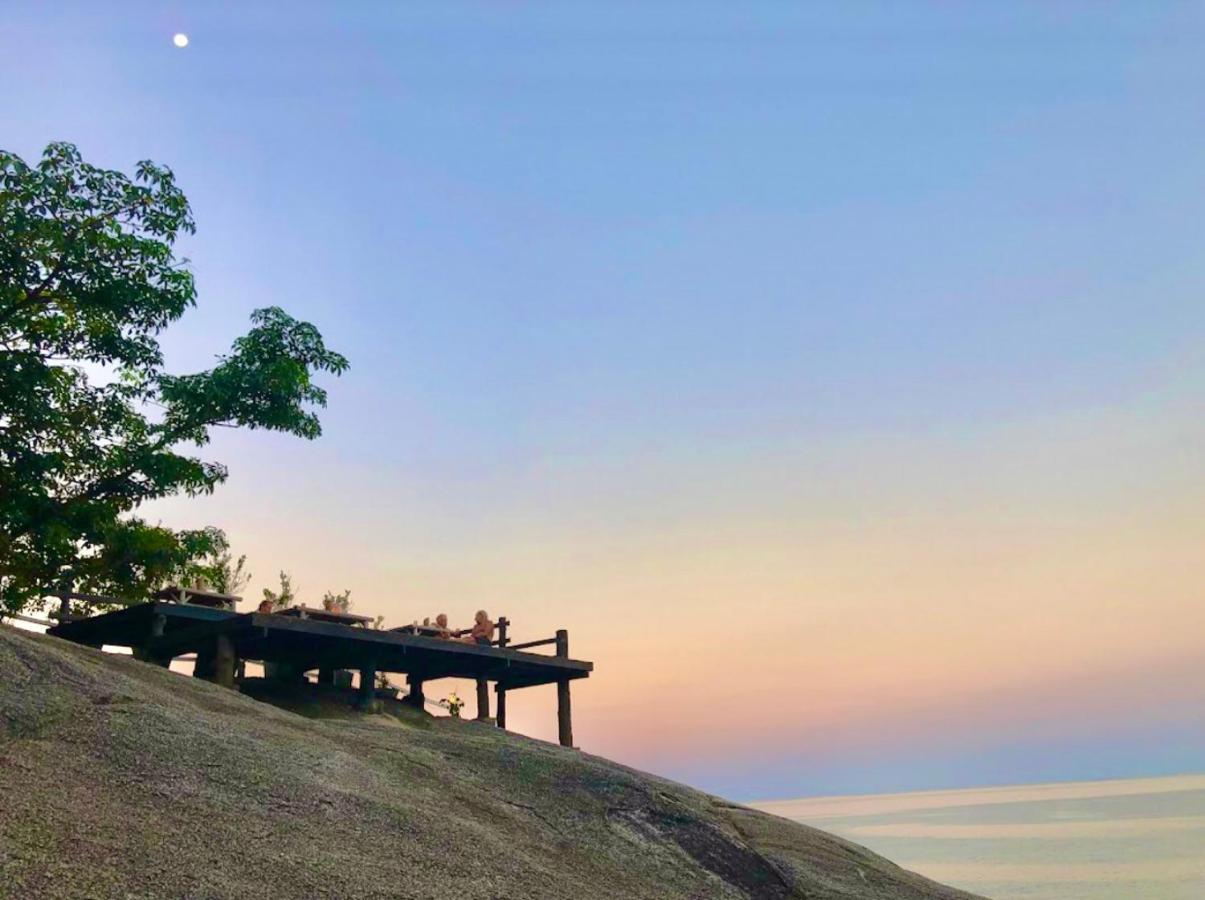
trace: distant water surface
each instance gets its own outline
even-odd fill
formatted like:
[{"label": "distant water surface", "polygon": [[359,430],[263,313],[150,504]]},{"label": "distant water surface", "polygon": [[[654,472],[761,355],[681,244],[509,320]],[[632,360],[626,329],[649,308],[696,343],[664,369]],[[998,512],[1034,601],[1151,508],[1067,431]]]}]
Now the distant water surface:
[{"label": "distant water surface", "polygon": [[1171,777],[862,796],[812,798],[754,804],[760,808],[841,835],[933,879],[999,900],[1205,900],[1205,774]]}]

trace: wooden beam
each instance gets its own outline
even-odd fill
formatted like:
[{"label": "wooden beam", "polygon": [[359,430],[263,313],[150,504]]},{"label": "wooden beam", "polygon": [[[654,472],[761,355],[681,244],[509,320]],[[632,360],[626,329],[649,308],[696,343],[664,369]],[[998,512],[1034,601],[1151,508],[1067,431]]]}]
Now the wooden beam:
[{"label": "wooden beam", "polygon": [[[173,656],[212,645],[212,639],[219,635],[231,635],[235,632],[246,630],[251,614],[231,615],[222,611],[218,611],[224,618],[213,620],[200,620],[186,627],[177,627],[155,642],[155,653]],[[189,609],[187,605],[178,605],[176,609]],[[210,612],[209,607],[194,607]],[[178,618],[174,613],[170,613],[173,619]],[[171,608],[167,604],[162,609]]]},{"label": "wooden beam", "polygon": [[26,622],[47,627],[52,627],[58,623],[54,620],[44,619],[6,611],[0,611],[0,620],[5,619],[12,619]]},{"label": "wooden beam", "polygon": [[496,687],[497,700],[496,703],[496,723],[499,728],[506,729],[506,688],[499,684]]},{"label": "wooden beam", "polygon": [[54,593],[54,596],[60,600],[61,607],[70,600],[79,600],[87,604],[101,604],[127,606],[139,605],[147,602],[147,598],[131,598],[73,592]]},{"label": "wooden beam", "polygon": [[558,641],[556,637],[536,640],[509,645],[507,649],[514,651],[540,646],[555,644]]}]

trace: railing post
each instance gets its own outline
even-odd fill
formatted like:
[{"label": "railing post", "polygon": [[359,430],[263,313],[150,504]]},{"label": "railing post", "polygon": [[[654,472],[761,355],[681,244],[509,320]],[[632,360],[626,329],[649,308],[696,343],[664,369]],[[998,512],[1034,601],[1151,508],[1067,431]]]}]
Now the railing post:
[{"label": "railing post", "polygon": [[[500,683],[496,683],[495,688],[497,696],[496,702],[495,721],[498,728],[506,729],[506,688]],[[497,644],[499,648],[505,648],[510,642],[508,634],[509,620],[506,616],[500,616],[497,623],[499,636]]]},{"label": "railing post", "polygon": [[[562,746],[569,747],[573,746],[571,715],[570,688],[568,679],[563,678],[557,682],[558,712],[558,724],[559,742]],[[556,632],[556,655],[567,659],[569,653],[568,646],[568,630],[561,629]]]}]

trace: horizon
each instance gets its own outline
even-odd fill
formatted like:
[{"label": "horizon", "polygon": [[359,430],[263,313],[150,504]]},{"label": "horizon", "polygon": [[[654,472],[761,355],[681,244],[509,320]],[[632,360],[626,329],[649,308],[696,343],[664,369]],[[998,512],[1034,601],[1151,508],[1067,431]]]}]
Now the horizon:
[{"label": "horizon", "polygon": [[909,869],[987,897],[1045,898],[1063,900],[1071,895],[1086,898],[1161,898],[1167,900],[1196,897],[1205,878],[1205,864],[1198,851],[1205,833],[1205,774],[1188,776],[968,789],[945,791],[810,799],[755,804],[763,811],[829,831],[886,856]]},{"label": "horizon", "polygon": [[[933,797],[935,807],[948,808],[959,804],[937,803],[937,798],[946,799],[948,795],[975,795],[978,804],[989,803],[992,792],[999,792],[1002,803],[1018,802],[1016,791],[1057,788],[1073,788],[1069,791],[1038,793],[1021,799],[1079,799],[1083,796],[1099,797],[1101,793],[1085,789],[1115,785],[1129,785],[1135,790],[1115,792],[1111,795],[1159,793],[1150,789],[1153,782],[1167,782],[1168,790],[1205,789],[1205,772],[1181,772],[1167,775],[1093,779],[1068,781],[973,785],[958,787],[878,793],[857,792],[834,795],[812,795],[801,797],[754,801],[749,805],[767,812],[782,809],[790,811],[775,813],[785,817],[809,821],[834,815],[843,816],[892,812],[913,812],[925,809],[929,804],[890,805],[882,807],[842,804],[838,807],[826,805],[828,801],[869,801],[881,799],[897,800],[909,797]],[[803,803],[803,810],[790,810],[790,804]]]},{"label": "horizon", "polygon": [[[355,609],[400,624],[446,611],[459,628],[481,607],[510,619],[516,641],[568,628],[572,655],[595,661],[594,676],[574,686],[575,734],[582,749],[744,801],[1196,774],[1205,769],[1205,606],[1200,572],[1205,321],[1199,46],[1205,17],[1190,5],[1100,10],[1084,2],[957,10],[938,3],[846,9],[682,4],[547,8],[533,5],[239,5],[130,3],[120,18],[90,4],[14,4],[0,38],[2,147],[32,162],[50,140],[75,142],[88,162],[128,172],[143,158],[171,166],[193,207],[199,231],[176,246],[198,278],[199,305],[163,335],[169,371],[202,369],[245,328],[251,309],[276,304],[314,323],[352,370],[321,382],[331,396],[315,443],[260,431],[220,433],[201,455],[231,466],[214,496],[154,502],[142,514],[175,527],[220,526],[253,574],[247,601],[289,570],[304,601],[349,588]],[[543,689],[510,700],[511,728],[544,739],[554,734]]]}]

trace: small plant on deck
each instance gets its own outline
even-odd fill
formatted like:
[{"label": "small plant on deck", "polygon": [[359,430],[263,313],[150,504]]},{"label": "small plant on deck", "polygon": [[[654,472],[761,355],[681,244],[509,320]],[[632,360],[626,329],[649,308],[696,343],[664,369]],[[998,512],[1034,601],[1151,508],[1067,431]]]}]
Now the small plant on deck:
[{"label": "small plant on deck", "polygon": [[350,596],[350,590],[345,590],[338,594],[328,591],[324,595],[322,601],[323,608],[329,612],[346,613],[350,610],[351,605]]},{"label": "small plant on deck", "polygon": [[274,609],[281,610],[288,608],[296,601],[296,593],[292,583],[291,576],[282,570],[279,575],[280,581],[280,589],[278,593],[266,588],[262,589],[264,599],[270,601]]}]

